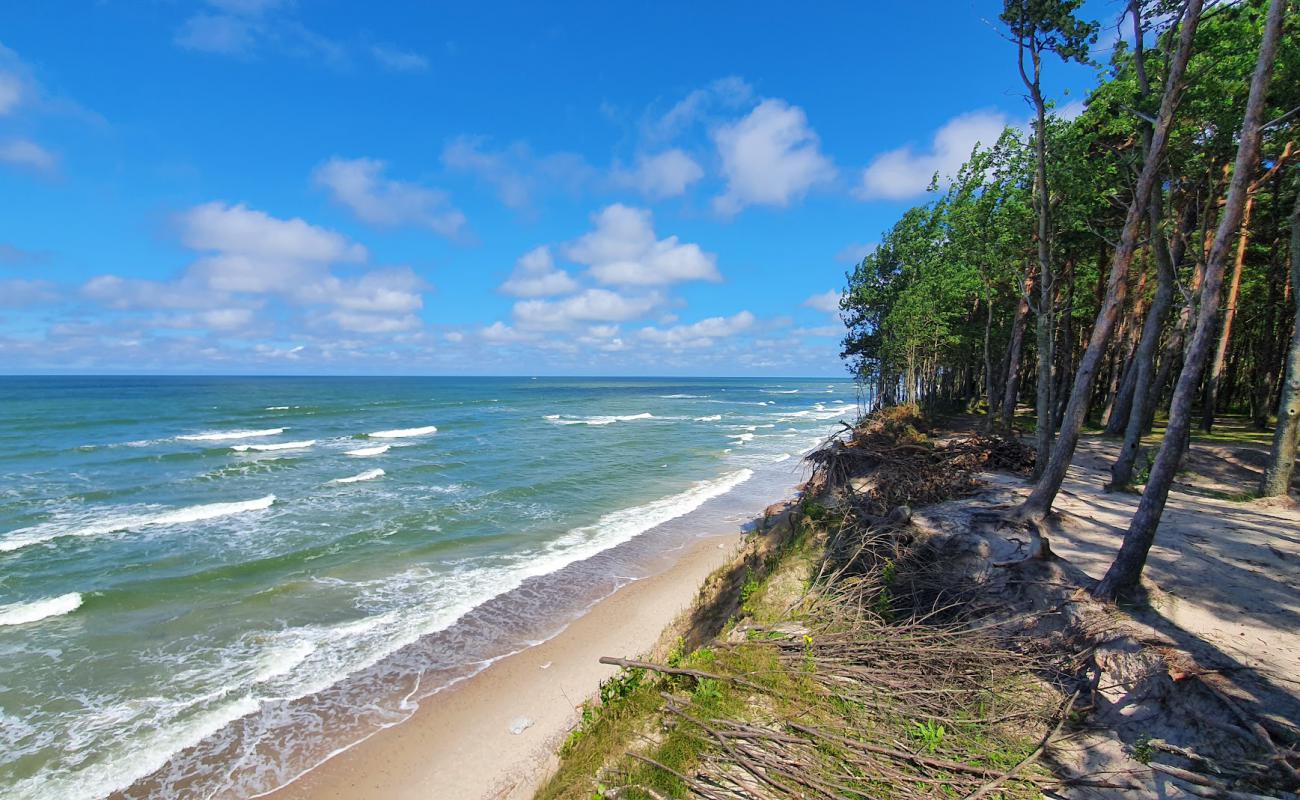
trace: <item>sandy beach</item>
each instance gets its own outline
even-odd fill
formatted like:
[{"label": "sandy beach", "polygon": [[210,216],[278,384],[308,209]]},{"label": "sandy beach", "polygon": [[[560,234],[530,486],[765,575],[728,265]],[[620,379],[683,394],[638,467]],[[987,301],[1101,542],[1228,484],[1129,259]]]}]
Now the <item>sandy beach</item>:
[{"label": "sandy beach", "polygon": [[[601,655],[632,656],[652,648],[666,626],[693,601],[705,577],[728,560],[743,537],[738,533],[703,537],[691,545],[664,571],[621,588],[550,640],[501,660],[475,676],[428,699],[409,720],[374,735],[266,797],[280,799],[342,800],[429,798],[528,798],[547,774],[559,746],[579,716],[577,709],[616,668],[597,663]],[[531,723],[521,734],[510,731],[523,717]]]}]

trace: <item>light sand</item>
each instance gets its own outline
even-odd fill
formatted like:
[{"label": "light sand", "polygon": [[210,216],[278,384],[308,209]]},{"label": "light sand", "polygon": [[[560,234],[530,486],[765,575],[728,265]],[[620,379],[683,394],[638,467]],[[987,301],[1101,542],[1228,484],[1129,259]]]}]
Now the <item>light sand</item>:
[{"label": "light sand", "polygon": [[[666,571],[623,587],[550,640],[497,662],[479,674],[426,700],[407,722],[382,731],[267,797],[283,800],[310,798],[317,800],[407,800],[463,800],[529,798],[556,762],[555,752],[579,717],[577,709],[616,668],[597,663],[602,655],[633,657],[650,649],[668,624],[691,604],[705,578],[733,555],[742,537],[734,534],[704,538],[687,548]],[[519,735],[511,733],[511,724],[523,716],[533,723]]]}]

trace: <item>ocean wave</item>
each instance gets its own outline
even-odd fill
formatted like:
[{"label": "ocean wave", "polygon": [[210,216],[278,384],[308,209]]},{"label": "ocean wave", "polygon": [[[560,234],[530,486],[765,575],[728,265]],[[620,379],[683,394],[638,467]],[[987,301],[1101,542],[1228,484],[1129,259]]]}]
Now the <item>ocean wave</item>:
[{"label": "ocean wave", "polygon": [[80,593],[72,592],[60,596],[22,603],[0,605],[0,626],[22,625],[51,617],[69,614],[81,606],[83,601]]},{"label": "ocean wave", "polygon": [[629,415],[602,415],[583,417],[566,416],[557,414],[548,415],[544,418],[553,424],[564,425],[576,425],[583,424],[593,426],[602,426],[614,423],[656,418],[650,413],[644,412],[639,414]]},{"label": "ocean wave", "polygon": [[369,433],[368,438],[403,438],[424,436],[435,433],[438,430],[436,426],[427,426],[412,428],[387,430]]},{"label": "ocean wave", "polygon": [[671,394],[669,395],[660,395],[660,399],[704,399],[708,397],[707,395],[679,394]]},{"label": "ocean wave", "polygon": [[276,501],[275,495],[268,495],[254,500],[204,504],[161,512],[131,514],[105,518],[99,515],[92,521],[79,525],[78,521],[64,522],[52,522],[14,531],[0,541],[0,552],[11,552],[31,545],[38,544],[65,537],[89,537],[155,526],[176,525],[208,520],[245,512],[267,509]]},{"label": "ocean wave", "polygon": [[748,432],[740,434],[728,434],[729,438],[735,439],[739,442],[748,442],[754,440],[754,433]]},{"label": "ocean wave", "polygon": [[245,452],[249,451],[262,452],[270,452],[286,450],[310,448],[316,444],[316,440],[306,440],[302,441],[256,445],[234,445],[230,449],[237,452]]},{"label": "ocean wave", "polygon": [[272,428],[272,429],[225,431],[218,431],[195,434],[178,435],[175,439],[186,441],[215,441],[261,437],[276,435],[284,432],[285,428]]},{"label": "ocean wave", "polygon": [[330,483],[341,484],[347,484],[357,482],[370,480],[384,476],[386,474],[384,470],[378,468],[365,471],[353,476],[335,479],[330,481]]},{"label": "ocean wave", "polygon": [[392,446],[388,444],[374,446],[345,451],[345,455],[356,457],[364,457],[380,455],[388,451]]},{"label": "ocean wave", "polygon": [[770,389],[760,389],[760,392],[766,394],[795,394],[800,393],[800,390],[794,389],[787,390],[783,389],[778,390],[776,389],[768,390]]},{"label": "ocean wave", "polygon": [[714,422],[721,421],[722,418],[721,415],[709,415],[711,416],[696,417],[693,421],[702,422]]}]

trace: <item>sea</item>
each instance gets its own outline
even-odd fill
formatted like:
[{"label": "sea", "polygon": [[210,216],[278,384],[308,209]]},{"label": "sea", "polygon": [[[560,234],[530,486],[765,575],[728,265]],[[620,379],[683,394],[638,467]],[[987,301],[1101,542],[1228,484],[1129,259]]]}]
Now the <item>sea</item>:
[{"label": "sea", "polygon": [[859,413],[854,383],[837,379],[116,377],[0,377],[0,797],[16,800],[258,796],[293,780],[334,754],[410,716],[421,702],[508,655],[547,640],[617,588],[662,570],[697,538],[740,530],[807,476],[801,456]]}]

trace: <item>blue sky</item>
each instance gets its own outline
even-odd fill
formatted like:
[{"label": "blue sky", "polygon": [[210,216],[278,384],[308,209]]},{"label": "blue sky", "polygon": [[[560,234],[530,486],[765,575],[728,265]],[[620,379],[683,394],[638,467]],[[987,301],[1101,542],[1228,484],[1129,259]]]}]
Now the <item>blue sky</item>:
[{"label": "blue sky", "polygon": [[[849,268],[903,209],[921,199],[932,173],[954,170],[975,143],[1029,117],[1010,45],[997,36],[995,2],[777,4],[773,3],[517,4],[348,3],[337,0],[13,3],[0,14],[0,372],[841,375],[835,296]],[[1095,70],[1050,61],[1045,69],[1049,92],[1064,108],[1096,82]],[[1120,4],[1098,1],[1088,11],[1112,26]]]}]

